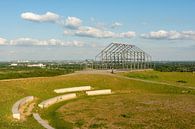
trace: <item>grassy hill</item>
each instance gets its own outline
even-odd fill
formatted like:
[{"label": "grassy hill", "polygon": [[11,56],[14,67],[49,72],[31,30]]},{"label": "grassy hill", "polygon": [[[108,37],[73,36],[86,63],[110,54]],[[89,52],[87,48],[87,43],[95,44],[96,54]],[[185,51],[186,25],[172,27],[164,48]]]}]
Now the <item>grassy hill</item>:
[{"label": "grassy hill", "polygon": [[[19,122],[12,119],[11,109],[13,104],[20,98],[30,95],[37,97],[37,104],[46,99],[57,95],[52,91],[57,88],[79,86],[86,85],[90,85],[96,89],[110,88],[115,93],[112,95],[90,97],[84,96],[78,99],[60,103],[52,106],[47,109],[41,110],[36,107],[33,112],[39,112],[42,118],[47,119],[51,125],[57,128],[114,128],[133,128],[138,129],[147,128],[154,129],[152,128],[173,129],[193,129],[195,125],[195,90],[182,87],[177,87],[170,85],[155,84],[138,81],[125,78],[111,75],[101,74],[71,74],[69,75],[40,78],[30,78],[15,80],[0,81],[0,96],[1,94],[0,103],[0,128],[3,129],[43,129],[30,115],[25,121]],[[182,92],[184,91],[190,91],[188,92]]]},{"label": "grassy hill", "polygon": [[195,87],[195,73],[189,72],[166,72],[150,71],[147,71],[143,72],[131,72],[123,73],[121,74],[131,78],[137,78],[147,80],[157,81],[160,82],[164,82],[176,85],[187,86]]}]

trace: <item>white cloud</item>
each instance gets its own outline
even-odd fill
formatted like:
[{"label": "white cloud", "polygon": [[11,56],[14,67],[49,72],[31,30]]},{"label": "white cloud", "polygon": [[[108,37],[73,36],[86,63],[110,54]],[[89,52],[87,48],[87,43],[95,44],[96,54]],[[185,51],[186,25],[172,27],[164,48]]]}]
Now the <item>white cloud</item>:
[{"label": "white cloud", "polygon": [[72,30],[64,30],[64,35],[73,35],[73,34]]},{"label": "white cloud", "polygon": [[79,27],[77,30],[69,31],[65,30],[64,33],[66,35],[73,35],[83,37],[98,38],[131,38],[135,36],[136,35],[135,32],[131,32],[117,33],[110,31],[102,30],[94,27],[83,26]]},{"label": "white cloud", "polygon": [[96,18],[92,17],[90,19],[91,22],[94,22],[96,20],[94,19]]},{"label": "white cloud", "polygon": [[108,38],[113,36],[114,34],[114,33],[109,31],[105,31],[92,27],[80,27],[77,31],[76,29],[75,35],[78,36],[88,37],[101,38]]},{"label": "white cloud", "polygon": [[77,28],[81,25],[82,21],[82,20],[76,17],[68,17],[65,21],[66,28],[67,27],[71,29],[73,29]]},{"label": "white cloud", "polygon": [[46,12],[45,14],[38,14],[31,12],[26,12],[21,14],[21,18],[27,20],[35,22],[53,22],[66,27],[70,29],[75,29],[79,27],[81,25],[82,21],[82,20],[76,17],[70,17],[70,16],[65,19],[61,16],[58,15],[58,14],[50,12]]},{"label": "white cloud", "polygon": [[28,38],[17,38],[19,39],[10,40],[9,44],[7,45],[39,45],[39,40]]},{"label": "white cloud", "polygon": [[112,24],[111,27],[112,28],[117,28],[123,25],[121,24],[123,23],[116,22]]},{"label": "white cloud", "polygon": [[[64,41],[56,39],[42,40],[35,39],[31,38],[19,38],[12,40],[8,41],[2,45],[8,45],[23,46],[68,46],[81,47],[85,45],[83,42],[79,41]],[[1,42],[0,44],[1,46]]]},{"label": "white cloud", "polygon": [[120,33],[120,36],[118,37],[125,38],[131,38],[136,36],[136,33],[131,31],[127,31],[129,32]]},{"label": "white cloud", "polygon": [[[64,31],[64,35],[70,35],[83,37],[100,38],[131,38],[135,36],[135,32],[126,32],[118,33],[107,30],[104,26],[104,24],[99,24],[100,27],[94,27],[86,26],[82,26],[82,20],[76,17],[70,17],[70,16],[65,19],[64,19],[60,16],[57,14],[51,12],[47,12],[47,13],[41,15],[30,12],[25,12],[27,13],[22,13],[21,16],[23,19],[32,21],[41,22],[54,22],[54,23],[62,25],[66,27],[66,30]],[[26,42],[32,42],[32,44],[36,43],[37,44],[42,43],[40,44],[44,45],[44,43],[34,40],[33,41],[29,39],[19,39],[22,40],[23,45]],[[122,24],[118,22],[116,22],[111,25],[113,29],[114,28],[121,26],[122,26]],[[12,44],[15,44],[13,43],[17,41],[12,41]],[[111,26],[107,26],[108,28]]]},{"label": "white cloud", "polygon": [[41,14],[37,14],[30,12],[26,12],[21,14],[21,18],[25,19],[26,20],[37,22],[57,22],[59,20],[60,16],[57,14],[50,12],[46,12],[45,14],[39,15]]},{"label": "white cloud", "polygon": [[7,40],[3,38],[0,37],[0,45],[5,45]]},{"label": "white cloud", "polygon": [[189,40],[195,40],[195,31],[180,31],[182,32],[174,31],[170,31],[161,30],[157,31],[156,32],[154,31],[147,34],[142,34],[141,36],[142,38],[151,39],[160,39],[175,40],[180,40],[184,39]]}]

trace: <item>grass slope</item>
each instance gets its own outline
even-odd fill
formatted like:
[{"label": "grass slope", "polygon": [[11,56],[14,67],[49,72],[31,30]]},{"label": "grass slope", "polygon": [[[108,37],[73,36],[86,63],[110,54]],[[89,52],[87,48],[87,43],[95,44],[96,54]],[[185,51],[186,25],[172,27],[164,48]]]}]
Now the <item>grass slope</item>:
[{"label": "grass slope", "polygon": [[192,98],[181,95],[167,95],[145,94],[137,94],[131,93],[133,94],[116,94],[109,96],[101,96],[88,98],[67,103],[67,104],[61,107],[57,111],[58,115],[58,119],[64,120],[73,123],[73,127],[84,128],[109,128],[116,129],[120,128],[129,129],[127,128],[135,129],[148,128],[153,129],[157,129],[161,128],[166,129],[188,129],[193,128],[194,120],[194,114],[191,113],[194,111],[194,103]]},{"label": "grass slope", "polygon": [[[194,122],[194,110],[189,109],[194,109],[195,101],[195,90],[188,90],[191,92],[183,94],[182,91],[189,89],[157,84],[153,84],[136,81],[107,75],[85,74],[75,74],[71,75],[43,78],[31,78],[19,80],[4,81],[0,81],[0,105],[0,129],[25,129],[29,128],[34,129],[40,129],[42,128],[31,116],[27,118],[27,120],[22,122],[18,122],[12,119],[11,109],[13,104],[19,99],[26,96],[31,95],[36,96],[38,100],[37,104],[45,99],[50,98],[57,95],[52,91],[57,88],[77,86],[86,85],[90,85],[97,89],[110,88],[116,93],[110,96],[105,96],[94,97],[94,102],[98,104],[101,101],[105,104],[112,101],[111,105],[121,102],[122,104],[118,110],[125,111],[115,115],[123,119],[128,119],[118,123],[114,122],[112,123],[122,128],[124,123],[126,123],[125,127],[131,125],[135,128],[145,128],[147,123],[150,127],[173,128],[171,127],[179,128],[179,126],[189,128],[189,129],[193,126]],[[57,104],[47,109],[41,110],[35,107],[34,111],[39,111],[42,117],[46,119],[54,126],[60,128],[72,128],[75,126],[79,126],[84,127],[89,125],[91,129],[92,128],[98,128],[99,126],[106,127],[114,127],[113,125],[111,126],[107,125],[109,122],[101,124],[102,123],[93,123],[84,125],[87,120],[93,118],[99,112],[94,112],[94,116],[87,117],[80,121],[72,116],[72,119],[65,119],[69,116],[64,115],[65,111],[60,108],[66,104],[76,104],[78,108],[85,108],[78,104],[86,100],[82,105],[87,105],[91,108],[95,107],[90,102],[92,98],[84,96],[83,98]],[[160,120],[170,116],[171,118],[165,120],[169,121],[169,125],[163,126],[165,124]],[[150,103],[150,101],[157,101],[157,105],[149,105],[149,107],[141,103]],[[185,110],[185,106],[178,110],[173,110],[177,108],[177,107],[188,104],[189,110]],[[113,109],[109,106],[105,109],[101,104],[98,108],[108,111]],[[174,102],[176,105],[175,106],[171,105],[166,106],[166,100],[169,100],[168,104]],[[131,120],[130,118],[136,122],[134,124],[124,122]],[[136,109],[140,104],[144,106],[137,110]],[[142,113],[140,109],[145,109],[146,106],[147,108]],[[151,122],[157,124],[156,126],[152,125]],[[159,108],[167,108],[161,111]],[[132,114],[136,114],[134,118],[134,116],[128,116]],[[151,121],[148,123],[143,120]],[[116,104],[112,106],[117,108]],[[83,110],[83,114],[85,114],[85,110]],[[177,105],[178,100],[180,105]],[[122,108],[123,103],[125,107]],[[74,109],[71,110],[75,113]],[[103,101],[104,99],[108,101]],[[88,113],[86,109],[86,114]],[[113,118],[115,122],[118,118],[116,120]],[[168,108],[172,106],[172,108]]]},{"label": "grass slope", "polygon": [[157,81],[161,82],[165,82],[170,83],[176,85],[188,86],[195,87],[195,74],[194,74],[190,72],[166,72],[150,71],[146,71],[144,72],[135,72],[121,73],[124,75],[131,78],[137,78],[141,79]]}]

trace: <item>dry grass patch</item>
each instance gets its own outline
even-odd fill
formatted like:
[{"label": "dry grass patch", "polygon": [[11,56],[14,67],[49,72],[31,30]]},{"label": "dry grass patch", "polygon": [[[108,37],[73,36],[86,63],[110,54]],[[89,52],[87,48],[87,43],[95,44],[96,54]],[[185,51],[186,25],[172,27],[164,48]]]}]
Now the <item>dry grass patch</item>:
[{"label": "dry grass patch", "polygon": [[139,95],[135,94],[116,94],[118,95],[101,96],[88,98],[68,103],[57,110],[61,117],[59,118],[69,122],[73,124],[75,128],[80,128],[84,129],[89,128],[109,128],[116,129],[123,128],[128,129],[147,128],[154,129],[158,128],[165,129],[192,129],[195,124],[195,101],[193,101],[195,98],[194,96],[180,95],[181,96],[168,95],[146,94]]}]

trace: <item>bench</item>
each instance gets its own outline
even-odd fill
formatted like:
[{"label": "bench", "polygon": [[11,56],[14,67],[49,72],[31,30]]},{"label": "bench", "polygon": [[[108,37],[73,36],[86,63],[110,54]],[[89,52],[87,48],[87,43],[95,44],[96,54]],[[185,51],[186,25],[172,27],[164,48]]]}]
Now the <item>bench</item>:
[{"label": "bench", "polygon": [[77,93],[70,93],[72,94],[67,94],[59,96],[57,96],[53,98],[48,99],[44,101],[37,105],[41,108],[44,108],[49,107],[49,106],[62,101],[73,99],[77,97],[76,94]]},{"label": "bench", "polygon": [[56,89],[53,91],[56,93],[64,93],[71,92],[82,91],[91,90],[91,86],[81,86],[79,87],[72,87],[68,88]]},{"label": "bench", "polygon": [[19,110],[21,106],[25,104],[34,100],[34,97],[32,96],[28,96],[26,97],[25,97],[19,100],[13,105],[12,110],[13,118],[20,120],[21,118],[21,114]]},{"label": "bench", "polygon": [[90,91],[86,91],[86,94],[89,96],[98,95],[111,94],[111,92],[112,94],[111,89],[104,89],[102,90],[96,90]]}]

